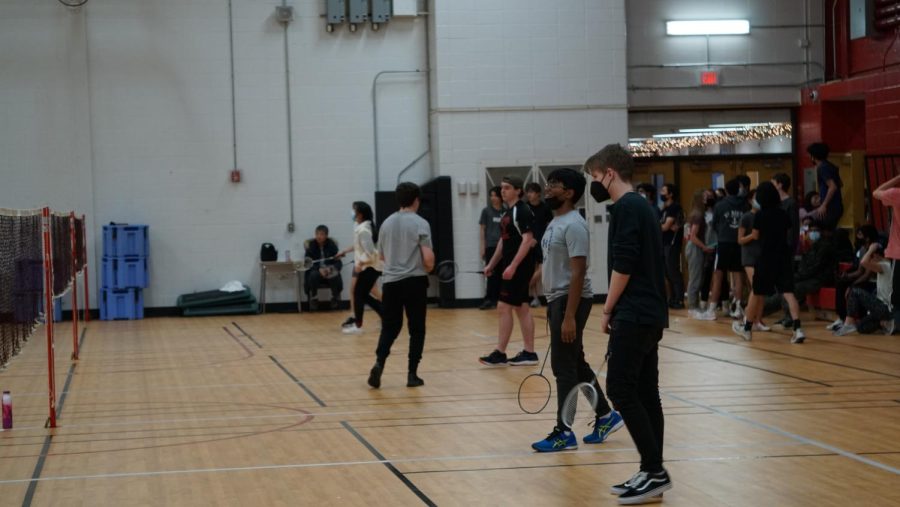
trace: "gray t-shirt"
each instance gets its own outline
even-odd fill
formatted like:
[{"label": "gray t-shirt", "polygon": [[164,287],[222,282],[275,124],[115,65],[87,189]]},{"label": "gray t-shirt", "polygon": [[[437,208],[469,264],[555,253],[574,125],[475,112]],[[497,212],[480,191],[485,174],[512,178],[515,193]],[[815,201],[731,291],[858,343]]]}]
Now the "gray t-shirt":
[{"label": "gray t-shirt", "polygon": [[[547,300],[551,301],[568,295],[572,275],[570,263],[570,259],[574,257],[586,257],[586,267],[590,249],[589,232],[587,223],[575,209],[564,215],[554,217],[547,227],[541,241],[541,246],[544,257],[542,276],[542,282]],[[586,275],[582,293],[582,298],[592,298],[593,294],[589,275]]]},{"label": "gray t-shirt", "polygon": [[503,209],[495,209],[491,206],[486,206],[482,211],[479,222],[479,224],[485,226],[485,248],[491,248],[496,247],[499,242],[501,232],[500,225],[501,218],[503,214]]},{"label": "gray t-shirt", "polygon": [[394,282],[413,277],[426,275],[422,260],[420,246],[432,247],[430,224],[414,212],[398,211],[388,217],[382,225],[379,234],[379,248],[385,259],[383,275],[383,283]]},{"label": "gray t-shirt", "polygon": [[[741,256],[742,266],[755,266],[758,259],[761,254],[761,247],[760,242],[756,240],[741,246]],[[740,225],[744,230],[744,234],[748,235],[753,232],[754,220],[754,214],[751,212],[747,212],[742,216]]]}]

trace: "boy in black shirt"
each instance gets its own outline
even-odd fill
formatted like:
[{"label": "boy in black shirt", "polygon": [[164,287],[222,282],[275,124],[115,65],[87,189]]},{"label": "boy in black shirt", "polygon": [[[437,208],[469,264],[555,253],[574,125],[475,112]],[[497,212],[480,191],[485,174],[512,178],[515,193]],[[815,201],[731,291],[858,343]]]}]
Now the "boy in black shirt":
[{"label": "boy in black shirt", "polygon": [[598,203],[612,198],[614,203],[610,208],[608,267],[610,279],[608,295],[600,322],[601,331],[610,333],[607,383],[607,393],[617,411],[621,414],[641,457],[640,471],[627,481],[612,487],[611,492],[619,495],[619,504],[635,504],[650,500],[672,487],[671,480],[662,465],[664,422],[658,387],[658,344],[668,323],[664,275],[665,264],[660,226],[650,205],[634,191],[632,180],[634,163],[630,153],[618,144],[610,144],[587,160],[583,168],[592,175],[591,195]]},{"label": "boy in black shirt", "polygon": [[753,291],[745,313],[745,322],[735,321],[732,326],[733,331],[747,341],[752,340],[752,324],[762,318],[764,297],[780,292],[787,302],[794,329],[791,343],[803,343],[805,337],[799,318],[799,304],[793,293],[794,287],[792,268],[792,258],[793,254],[790,250],[788,236],[791,224],[788,214],[780,207],[781,199],[777,189],[771,182],[762,182],[757,189],[756,199],[761,207],[754,218],[753,231],[750,237],[759,241],[762,254],[757,258],[752,283]]},{"label": "boy in black shirt", "polygon": [[[530,365],[538,364],[538,356],[534,350],[534,324],[529,305],[529,284],[534,272],[535,264],[532,252],[535,242],[533,235],[534,216],[527,204],[520,200],[522,193],[522,181],[515,178],[504,177],[501,184],[501,195],[507,208],[501,220],[501,237],[494,255],[483,271],[486,277],[490,277],[495,268],[502,271],[502,277],[498,307],[499,321],[498,347],[488,355],[478,359],[485,366]],[[507,359],[506,350],[513,328],[513,319],[512,315],[514,310],[518,317],[525,349],[511,359]]]},{"label": "boy in black shirt", "polygon": [[669,302],[669,307],[673,309],[683,309],[684,286],[683,275],[681,269],[681,254],[683,238],[683,230],[684,214],[681,206],[677,202],[677,190],[675,185],[671,183],[665,183],[659,193],[665,206],[662,210],[660,220],[664,253],[666,261],[666,278],[669,284],[670,293]]}]

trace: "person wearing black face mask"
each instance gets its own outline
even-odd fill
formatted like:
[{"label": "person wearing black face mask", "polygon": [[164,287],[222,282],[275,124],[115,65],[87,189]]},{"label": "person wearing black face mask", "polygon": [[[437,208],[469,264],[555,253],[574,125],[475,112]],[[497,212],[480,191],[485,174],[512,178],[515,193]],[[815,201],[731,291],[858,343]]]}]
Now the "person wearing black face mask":
[{"label": "person wearing black face mask", "polygon": [[673,309],[683,309],[684,287],[684,281],[681,269],[681,250],[683,239],[683,232],[684,214],[681,206],[676,201],[676,186],[671,183],[665,183],[660,191],[660,195],[664,203],[660,219],[666,262],[666,278],[670,288],[669,307]]},{"label": "person wearing black face mask", "polygon": [[547,313],[551,344],[552,371],[556,379],[558,408],[556,425],[548,437],[531,445],[538,452],[553,452],[577,447],[577,440],[571,429],[562,421],[562,409],[568,393],[580,382],[591,382],[599,393],[593,432],[584,437],[583,442],[590,444],[599,444],[606,440],[608,435],[621,428],[623,424],[621,416],[610,408],[602,393],[595,374],[585,359],[583,343],[583,332],[593,304],[593,293],[588,272],[588,259],[590,248],[588,224],[573,206],[584,192],[585,179],[582,173],[567,168],[554,170],[549,176],[545,191],[546,202],[553,211],[554,216],[547,227],[541,241],[544,261],[542,283],[548,303]]},{"label": "person wearing black face mask", "polygon": [[584,169],[592,175],[591,194],[599,203],[611,198],[608,247],[609,289],[600,322],[601,332],[610,334],[607,382],[607,392],[615,407],[621,414],[641,457],[640,471],[627,481],[613,486],[611,492],[619,495],[620,503],[636,504],[657,496],[672,487],[671,479],[663,466],[664,419],[659,397],[658,378],[658,344],[668,323],[664,274],[665,261],[660,226],[650,204],[634,192],[632,181],[634,163],[630,153],[618,144],[610,144],[584,162]]}]

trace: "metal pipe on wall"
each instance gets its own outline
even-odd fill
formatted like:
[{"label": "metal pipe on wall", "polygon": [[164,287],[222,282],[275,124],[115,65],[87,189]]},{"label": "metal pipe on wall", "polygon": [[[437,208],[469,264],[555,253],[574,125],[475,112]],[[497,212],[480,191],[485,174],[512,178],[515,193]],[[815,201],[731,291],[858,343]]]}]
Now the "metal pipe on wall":
[{"label": "metal pipe on wall", "polygon": [[231,105],[232,137],[232,144],[233,160],[232,169],[238,169],[237,158],[237,145],[236,122],[235,97],[235,84],[234,61],[234,42],[233,19],[233,11],[232,0],[228,0],[228,20],[229,42],[229,55],[230,71]]},{"label": "metal pipe on wall", "polygon": [[[384,70],[377,73],[373,80],[371,93],[373,112],[373,132],[374,154],[375,184],[375,190],[380,192],[380,167],[379,158],[378,125],[377,90],[377,84],[380,77],[386,74],[420,74],[424,72],[418,68],[414,70]],[[430,119],[426,114],[427,128],[429,132],[428,137],[430,141]],[[429,87],[431,83],[426,83]],[[427,70],[424,74],[428,75]]]},{"label": "metal pipe on wall", "polygon": [[[289,45],[288,30],[289,23],[283,22],[285,75],[286,102],[287,146],[289,187],[289,221],[287,225],[287,231],[293,233],[295,229],[294,192],[293,142],[292,129],[292,109],[290,75]],[[287,6],[286,0],[282,0],[282,8]]]}]

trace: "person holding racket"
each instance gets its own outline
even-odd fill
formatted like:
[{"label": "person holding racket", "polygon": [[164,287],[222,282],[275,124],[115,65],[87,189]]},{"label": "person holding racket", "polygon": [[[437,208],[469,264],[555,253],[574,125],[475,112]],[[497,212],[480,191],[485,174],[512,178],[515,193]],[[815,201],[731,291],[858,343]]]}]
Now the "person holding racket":
[{"label": "person holding racket", "polygon": [[592,308],[593,296],[590,279],[587,274],[590,245],[588,224],[573,206],[583,195],[586,184],[583,174],[568,168],[554,170],[548,177],[545,192],[545,200],[553,213],[553,218],[547,226],[542,238],[543,265],[542,282],[548,303],[548,317],[551,345],[551,364],[557,387],[557,422],[552,432],[544,439],[531,445],[538,452],[552,452],[577,448],[577,440],[569,426],[564,423],[562,412],[566,396],[580,382],[592,383],[598,394],[593,432],[583,438],[585,443],[602,443],[609,434],[621,428],[623,424],[621,416],[610,408],[597,381],[596,376],[584,357],[583,332]]},{"label": "person holding racket", "polygon": [[351,305],[353,313],[353,320],[346,322],[342,329],[343,334],[358,334],[362,333],[364,305],[368,304],[380,318],[382,314],[381,302],[371,294],[381,273],[382,263],[380,255],[375,245],[376,239],[373,229],[374,214],[371,208],[366,202],[357,201],[352,204],[355,224],[354,231],[354,240],[351,248],[341,251],[336,257],[341,258],[352,251],[354,255],[353,268],[353,281],[351,285]]},{"label": "person holding racket", "polygon": [[[535,244],[532,230],[534,218],[529,206],[521,200],[522,192],[522,181],[516,178],[504,177],[501,184],[501,195],[507,208],[501,219],[501,236],[493,256],[484,269],[484,275],[490,278],[495,268],[503,271],[498,305],[499,321],[498,347],[488,355],[478,358],[482,364],[494,367],[512,365],[537,365],[538,357],[534,350],[534,321],[530,312],[529,284],[535,268],[535,262],[532,251]],[[518,317],[523,337],[524,349],[513,358],[507,359],[506,350],[513,330],[513,313],[514,309]]]},{"label": "person holding racket", "polygon": [[636,504],[657,500],[658,496],[673,486],[671,480],[663,465],[664,420],[658,385],[658,344],[668,323],[668,314],[664,271],[666,266],[661,231],[655,213],[647,201],[634,192],[632,180],[634,162],[630,153],[619,144],[610,144],[589,158],[583,167],[592,177],[590,192],[597,203],[611,199],[608,244],[609,289],[600,323],[601,332],[609,334],[609,353],[607,377],[607,392],[615,408],[619,411],[641,457],[640,470],[628,481],[612,486],[611,493],[619,495],[619,504]]},{"label": "person holding racket", "polygon": [[376,351],[376,361],[370,372],[367,384],[374,388],[379,388],[384,367],[392,345],[400,333],[403,323],[403,313],[405,309],[410,339],[408,358],[408,368],[407,387],[417,387],[425,384],[417,374],[425,342],[427,289],[428,283],[427,274],[434,269],[435,257],[432,247],[430,223],[417,214],[420,203],[420,188],[412,182],[404,182],[397,185],[395,193],[400,209],[391,215],[383,222],[379,234],[381,257],[384,262],[382,295],[382,327]]}]

